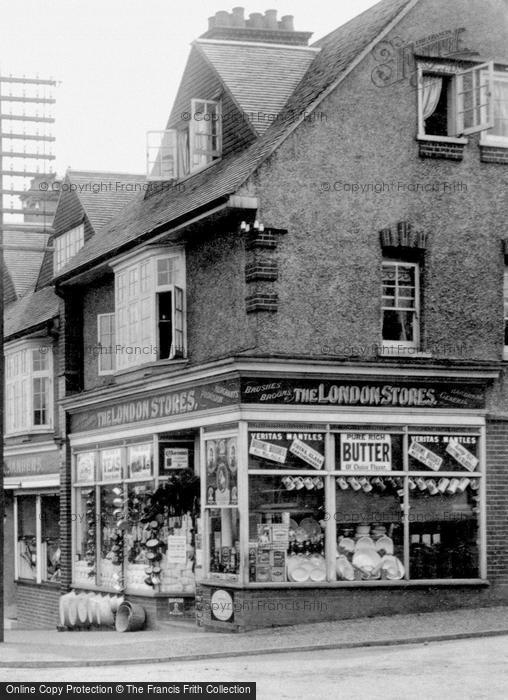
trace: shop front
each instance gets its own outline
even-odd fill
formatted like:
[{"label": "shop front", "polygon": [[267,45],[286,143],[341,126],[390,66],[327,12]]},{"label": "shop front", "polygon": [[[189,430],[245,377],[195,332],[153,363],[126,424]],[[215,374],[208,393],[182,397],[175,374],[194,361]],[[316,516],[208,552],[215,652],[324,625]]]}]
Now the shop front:
[{"label": "shop front", "polygon": [[5,450],[4,473],[5,502],[6,506],[4,580],[6,620],[8,626],[54,627],[58,618],[58,600],[60,592],[60,575],[61,555],[60,540],[59,453],[55,443],[37,443],[31,447],[9,446]]},{"label": "shop front", "polygon": [[484,416],[486,376],[472,382],[460,377],[377,378],[319,375],[256,376],[238,371],[234,376],[171,390],[73,413],[73,586],[77,589],[119,591],[142,601],[151,613],[152,622],[194,610],[198,624],[213,629],[239,629],[433,608],[437,601],[474,605],[488,590],[486,547],[485,424]]}]

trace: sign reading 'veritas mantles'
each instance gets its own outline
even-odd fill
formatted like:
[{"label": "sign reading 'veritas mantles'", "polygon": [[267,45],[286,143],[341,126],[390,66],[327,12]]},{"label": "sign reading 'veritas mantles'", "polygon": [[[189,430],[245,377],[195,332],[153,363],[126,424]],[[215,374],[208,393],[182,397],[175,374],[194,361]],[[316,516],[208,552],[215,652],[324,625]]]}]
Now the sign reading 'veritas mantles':
[{"label": "sign reading 'veritas mantles'", "polygon": [[443,462],[443,459],[430,450],[425,447],[421,444],[413,440],[408,450],[408,454],[416,459],[432,470],[437,471],[440,469]]},{"label": "sign reading 'veritas mantles'", "polygon": [[392,453],[391,436],[386,433],[345,433],[341,435],[340,448],[340,460],[341,470],[352,472],[360,471],[375,472],[389,472],[392,468]]},{"label": "sign reading 'veritas mantles'", "polygon": [[301,440],[295,437],[289,448],[290,452],[309,464],[316,469],[321,469],[324,462],[324,456]]},{"label": "sign reading 'veritas mantles'", "polygon": [[454,438],[450,438],[445,451],[452,456],[455,460],[469,471],[474,471],[480,461],[473,455]]},{"label": "sign reading 'veritas mantles'", "polygon": [[249,449],[249,454],[256,456],[283,464],[286,460],[287,454],[287,449],[252,437]]}]

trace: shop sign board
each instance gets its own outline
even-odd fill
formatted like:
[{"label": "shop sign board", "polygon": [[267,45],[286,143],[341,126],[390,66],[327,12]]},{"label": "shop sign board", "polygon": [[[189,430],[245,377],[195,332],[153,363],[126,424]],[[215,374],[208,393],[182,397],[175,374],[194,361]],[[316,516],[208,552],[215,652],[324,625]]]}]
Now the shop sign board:
[{"label": "shop sign board", "polygon": [[186,448],[164,448],[164,471],[175,469],[187,469],[189,466],[189,450]]},{"label": "shop sign board", "polygon": [[29,453],[20,455],[10,456],[6,455],[4,459],[4,477],[18,477],[36,476],[44,474],[59,474],[59,453],[57,449],[52,451],[44,452],[35,454]]},{"label": "shop sign board", "polygon": [[167,539],[167,547],[166,558],[168,563],[180,565],[185,565],[187,560],[186,537],[185,535],[170,535]]},{"label": "shop sign board", "polygon": [[316,469],[322,469],[324,462],[324,456],[298,438],[295,438],[289,448],[290,452],[309,464]]},{"label": "shop sign board", "polygon": [[207,505],[236,505],[238,501],[238,485],[237,481],[238,461],[237,437],[224,438],[205,440],[206,472],[206,499]]},{"label": "shop sign board", "polygon": [[392,468],[392,453],[391,436],[386,433],[342,433],[340,441],[340,448],[341,452],[340,461],[342,471],[357,472],[355,471],[390,472]]},{"label": "shop sign board", "polygon": [[76,483],[89,483],[94,481],[95,477],[95,452],[84,452],[76,454]]},{"label": "shop sign board", "polygon": [[287,448],[281,447],[256,438],[252,437],[249,449],[249,453],[252,455],[261,457],[265,459],[283,464],[285,463],[287,454]]},{"label": "shop sign board", "polygon": [[107,482],[115,482],[120,481],[122,477],[121,460],[121,450],[120,448],[101,450],[101,468],[102,472],[101,477],[102,481]]},{"label": "shop sign board", "polygon": [[416,459],[432,470],[437,471],[440,469],[443,462],[443,459],[420,443],[413,440],[408,450],[408,454]]},{"label": "shop sign board", "polygon": [[457,462],[470,471],[474,471],[478,465],[479,461],[478,458],[473,455],[454,438],[450,438],[446,448],[446,452],[456,459]]},{"label": "shop sign board", "polygon": [[484,389],[481,385],[446,382],[428,381],[400,381],[396,379],[388,381],[340,380],[299,378],[278,380],[258,378],[254,379],[243,378],[241,385],[241,403],[310,405],[321,406],[355,406],[396,408],[453,409],[481,409],[485,407]]},{"label": "shop sign board", "polygon": [[234,592],[230,592],[223,589],[215,589],[211,594],[210,603],[211,619],[224,622],[233,622],[234,618]]}]

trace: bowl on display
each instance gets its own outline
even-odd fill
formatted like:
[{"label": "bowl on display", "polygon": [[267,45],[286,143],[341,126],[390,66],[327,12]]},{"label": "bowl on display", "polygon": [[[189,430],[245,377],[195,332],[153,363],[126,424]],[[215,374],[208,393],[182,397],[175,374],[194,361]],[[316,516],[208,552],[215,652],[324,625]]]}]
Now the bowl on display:
[{"label": "bowl on display", "polygon": [[308,535],[307,530],[300,526],[295,531],[295,538],[297,542],[301,543],[307,540],[308,539]]},{"label": "bowl on display", "polygon": [[355,551],[358,551],[362,549],[375,549],[375,544],[372,538],[368,536],[362,535],[357,539],[355,547]]},{"label": "bowl on display", "polygon": [[310,572],[310,580],[314,582],[322,582],[326,580],[326,572],[325,568],[323,568],[319,567],[319,568],[312,569]]},{"label": "bowl on display", "polygon": [[357,568],[361,570],[370,575],[381,563],[381,558],[375,549],[367,552],[356,552],[353,557],[352,564]]},{"label": "bowl on display", "polygon": [[304,518],[300,523],[300,527],[304,529],[307,532],[309,540],[321,534],[321,527],[317,521],[313,518]]},{"label": "bowl on display", "polygon": [[382,569],[383,577],[389,580],[401,580],[404,576],[405,570],[403,565],[401,561],[397,558],[395,556],[385,555],[382,560]]},{"label": "bowl on display", "polygon": [[302,566],[303,567],[298,567],[294,569],[291,573],[291,577],[293,582],[299,582],[299,583],[307,581],[309,577],[310,572],[306,568]]},{"label": "bowl on display", "polygon": [[147,540],[146,545],[147,548],[152,549],[157,548],[159,545],[159,540],[155,538],[150,538],[152,539]]}]

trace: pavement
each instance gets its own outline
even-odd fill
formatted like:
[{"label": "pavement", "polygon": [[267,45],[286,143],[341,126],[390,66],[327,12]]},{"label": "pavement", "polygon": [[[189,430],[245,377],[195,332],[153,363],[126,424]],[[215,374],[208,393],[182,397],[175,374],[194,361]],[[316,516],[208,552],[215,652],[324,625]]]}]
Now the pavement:
[{"label": "pavement", "polygon": [[220,633],[204,631],[192,622],[178,621],[165,623],[159,630],[122,633],[108,631],[5,630],[5,643],[0,644],[0,668],[52,668],[142,664],[249,656],[267,654],[410,644],[481,637],[508,635],[508,606],[502,606],[376,617],[269,628],[242,633]]}]

